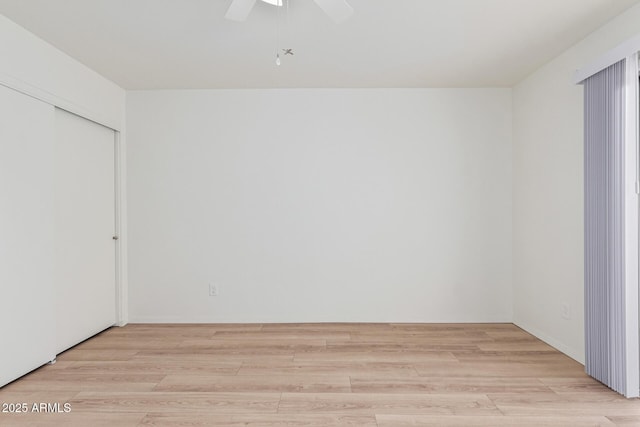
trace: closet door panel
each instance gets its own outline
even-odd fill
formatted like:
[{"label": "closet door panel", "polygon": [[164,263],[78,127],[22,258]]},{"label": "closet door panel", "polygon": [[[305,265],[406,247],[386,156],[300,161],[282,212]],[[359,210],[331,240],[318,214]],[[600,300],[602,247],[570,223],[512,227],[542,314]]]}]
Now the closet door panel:
[{"label": "closet door panel", "polygon": [[58,353],[107,328],[115,323],[116,304],[115,283],[115,245],[113,240],[115,224],[114,163],[115,134],[112,130],[62,110],[56,109],[55,116],[55,273],[56,305],[56,348]]},{"label": "closet door panel", "polygon": [[0,387],[55,358],[54,329],[54,296],[53,285],[54,223],[53,219],[54,201],[53,193],[54,107],[0,85]]}]

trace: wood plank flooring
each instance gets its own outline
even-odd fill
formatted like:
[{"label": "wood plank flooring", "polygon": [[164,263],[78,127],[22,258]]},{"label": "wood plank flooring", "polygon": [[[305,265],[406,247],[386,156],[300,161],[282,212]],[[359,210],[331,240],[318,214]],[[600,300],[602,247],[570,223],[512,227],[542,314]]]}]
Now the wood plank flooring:
[{"label": "wood plank flooring", "polygon": [[627,400],[584,374],[583,366],[511,324],[244,324],[160,325],[134,324],[110,329],[60,355],[56,364],[45,366],[0,389],[0,403],[70,403],[70,413],[0,413],[0,426],[303,426],[307,427],[356,426],[394,427],[411,426],[640,426],[640,399]]}]

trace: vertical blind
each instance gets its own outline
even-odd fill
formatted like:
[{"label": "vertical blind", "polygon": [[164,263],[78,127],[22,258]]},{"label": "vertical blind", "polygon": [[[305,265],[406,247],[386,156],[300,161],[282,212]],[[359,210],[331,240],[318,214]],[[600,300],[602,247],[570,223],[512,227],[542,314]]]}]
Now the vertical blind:
[{"label": "vertical blind", "polygon": [[618,392],[625,393],[626,387],[625,324],[626,320],[625,299],[625,130],[626,60],[623,60],[584,80],[585,136],[584,156],[585,214],[585,369],[588,374]]}]

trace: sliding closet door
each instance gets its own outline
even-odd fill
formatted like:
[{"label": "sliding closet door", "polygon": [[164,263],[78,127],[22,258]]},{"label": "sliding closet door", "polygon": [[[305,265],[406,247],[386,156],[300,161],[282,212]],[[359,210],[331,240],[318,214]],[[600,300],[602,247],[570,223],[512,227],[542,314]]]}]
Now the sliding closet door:
[{"label": "sliding closet door", "polygon": [[115,136],[112,130],[62,110],[55,109],[55,237],[56,347],[58,353],[107,328],[115,323],[116,304],[115,283],[115,245],[113,240],[115,223],[114,166],[114,152]]},{"label": "sliding closet door", "polygon": [[53,334],[54,314],[52,300],[54,296],[53,287],[53,202],[53,146],[54,108],[49,105],[0,85],[0,387],[49,361],[55,356]]}]

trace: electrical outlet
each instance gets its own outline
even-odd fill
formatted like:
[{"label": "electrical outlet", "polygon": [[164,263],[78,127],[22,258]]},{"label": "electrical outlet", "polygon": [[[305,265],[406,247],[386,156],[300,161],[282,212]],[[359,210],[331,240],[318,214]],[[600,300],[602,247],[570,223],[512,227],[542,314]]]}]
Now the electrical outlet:
[{"label": "electrical outlet", "polygon": [[563,303],[562,306],[562,318],[566,320],[567,320],[571,319],[571,314],[570,305],[566,303]]},{"label": "electrical outlet", "polygon": [[209,285],[209,296],[218,296],[218,288],[216,285],[210,284]]}]

